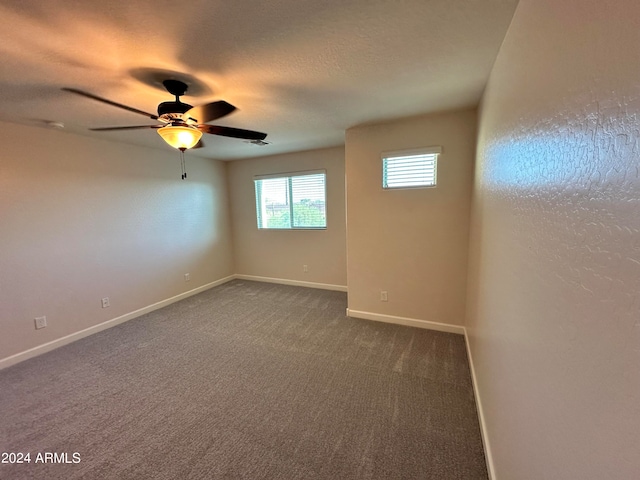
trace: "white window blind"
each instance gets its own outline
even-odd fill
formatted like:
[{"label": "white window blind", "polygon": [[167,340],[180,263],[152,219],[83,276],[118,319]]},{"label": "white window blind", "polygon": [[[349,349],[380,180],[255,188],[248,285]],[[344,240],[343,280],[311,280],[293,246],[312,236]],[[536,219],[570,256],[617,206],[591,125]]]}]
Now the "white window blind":
[{"label": "white window blind", "polygon": [[437,171],[437,160],[441,151],[441,147],[430,147],[428,148],[395,152],[387,152],[382,154],[383,168],[382,179],[383,189],[425,187],[432,187],[436,185]]},{"label": "white window blind", "polygon": [[325,171],[258,176],[254,177],[256,200],[257,223],[259,229],[319,229],[326,228],[326,175]]}]

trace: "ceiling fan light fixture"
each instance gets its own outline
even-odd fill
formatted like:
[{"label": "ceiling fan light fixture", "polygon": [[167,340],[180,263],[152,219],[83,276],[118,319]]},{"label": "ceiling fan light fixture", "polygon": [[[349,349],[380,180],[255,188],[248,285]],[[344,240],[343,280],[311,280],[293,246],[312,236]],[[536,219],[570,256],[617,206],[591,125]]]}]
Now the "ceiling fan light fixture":
[{"label": "ceiling fan light fixture", "polygon": [[177,149],[189,149],[195,146],[199,141],[203,134],[201,131],[191,127],[179,125],[168,125],[157,130],[158,134],[162,137],[167,144]]}]

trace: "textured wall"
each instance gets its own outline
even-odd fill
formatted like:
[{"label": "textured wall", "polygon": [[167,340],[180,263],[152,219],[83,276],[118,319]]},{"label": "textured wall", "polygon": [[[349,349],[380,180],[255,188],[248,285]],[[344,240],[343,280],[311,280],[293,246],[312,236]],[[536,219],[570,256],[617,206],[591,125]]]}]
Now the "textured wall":
[{"label": "textured wall", "polygon": [[[229,182],[235,265],[235,273],[291,280],[346,286],[345,184],[344,159],[344,148],[339,147],[228,162],[227,167]],[[254,184],[253,179],[254,175],[325,169],[327,173],[327,230],[258,230],[257,225]],[[303,265],[308,265],[308,272],[303,272]]]},{"label": "textured wall", "polygon": [[480,117],[478,158],[473,211],[468,313],[468,329],[496,475],[501,480],[640,478],[640,61],[640,3],[634,0],[607,2],[591,0],[521,0],[485,91]]},{"label": "textured wall", "polygon": [[[178,151],[128,146],[40,128],[1,124],[0,135],[3,145],[0,164],[0,359],[95,325],[232,274],[232,256],[224,163],[190,157],[187,161],[189,180],[181,181]],[[33,319],[46,314],[49,327],[35,331]],[[102,310],[100,299],[109,296],[112,307]],[[192,277],[185,283],[183,275],[188,272]]]},{"label": "textured wall", "polygon": [[[409,118],[381,124],[356,127],[346,131],[347,211],[347,264],[350,310],[459,325],[463,324],[467,273],[468,229],[477,119],[475,109]],[[436,188],[388,190],[382,190],[382,152],[440,145],[444,149],[438,163],[438,184]],[[380,302],[381,290],[388,291],[388,302]]]}]

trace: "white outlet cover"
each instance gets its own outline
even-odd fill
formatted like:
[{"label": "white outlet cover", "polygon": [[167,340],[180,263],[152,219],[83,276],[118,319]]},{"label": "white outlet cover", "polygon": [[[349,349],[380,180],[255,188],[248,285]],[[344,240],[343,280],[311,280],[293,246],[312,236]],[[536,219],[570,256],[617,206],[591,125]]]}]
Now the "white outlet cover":
[{"label": "white outlet cover", "polygon": [[47,325],[46,316],[41,316],[43,317],[37,317],[34,319],[35,323],[35,328],[37,329],[41,329],[46,327]]}]

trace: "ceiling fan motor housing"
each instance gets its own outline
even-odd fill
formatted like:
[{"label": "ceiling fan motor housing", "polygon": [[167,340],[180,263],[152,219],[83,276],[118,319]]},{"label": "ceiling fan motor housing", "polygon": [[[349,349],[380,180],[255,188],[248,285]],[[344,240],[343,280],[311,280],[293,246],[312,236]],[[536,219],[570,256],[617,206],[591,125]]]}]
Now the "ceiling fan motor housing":
[{"label": "ceiling fan motor housing", "polygon": [[182,102],[172,101],[166,101],[168,102],[163,102],[158,105],[158,115],[160,116],[168,114],[183,114],[194,107],[190,105]]}]

